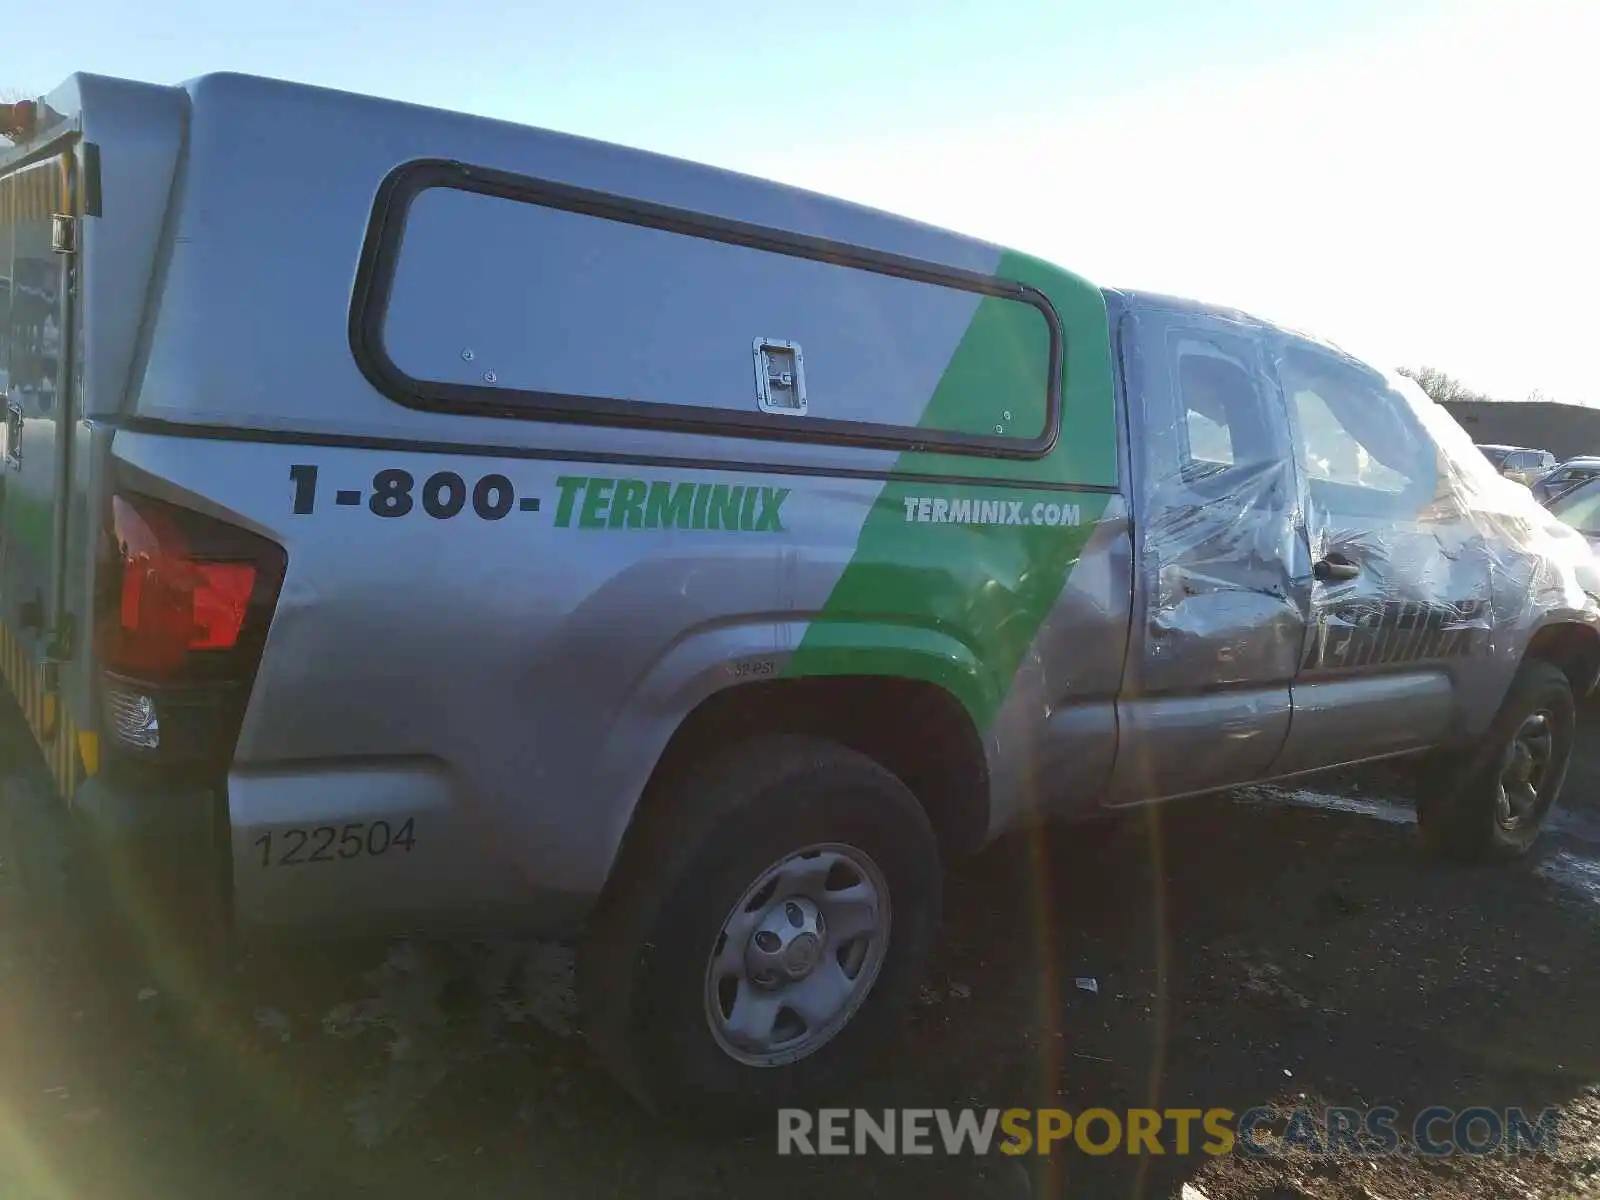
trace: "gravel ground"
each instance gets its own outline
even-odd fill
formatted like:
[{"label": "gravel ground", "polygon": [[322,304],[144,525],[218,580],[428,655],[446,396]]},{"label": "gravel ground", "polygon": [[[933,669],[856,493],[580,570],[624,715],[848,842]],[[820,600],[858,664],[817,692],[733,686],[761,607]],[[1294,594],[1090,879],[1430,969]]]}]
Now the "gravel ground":
[{"label": "gravel ground", "polygon": [[35,816],[45,785],[25,731],[7,704],[0,730],[0,1199],[82,1200],[476,1196],[1055,1197],[1355,1198],[1600,1196],[1600,717],[1589,715],[1562,817],[1536,861],[1490,872],[1443,869],[1422,857],[1394,781],[1378,773],[1289,790],[1262,787],[1146,814],[1117,826],[1009,840],[967,865],[951,883],[950,918],[929,983],[880,1073],[851,1102],[866,1106],[1256,1107],[1392,1104],[1406,1114],[1430,1105],[1563,1110],[1556,1152],[1525,1157],[1336,1159],[1056,1154],[1048,1159],[779,1159],[770,1136],[741,1140],[693,1138],[645,1120],[592,1065],[571,1027],[570,958],[557,946],[516,944],[458,947],[397,943],[245,957],[204,986],[135,942],[114,949],[86,940],[36,884]]}]

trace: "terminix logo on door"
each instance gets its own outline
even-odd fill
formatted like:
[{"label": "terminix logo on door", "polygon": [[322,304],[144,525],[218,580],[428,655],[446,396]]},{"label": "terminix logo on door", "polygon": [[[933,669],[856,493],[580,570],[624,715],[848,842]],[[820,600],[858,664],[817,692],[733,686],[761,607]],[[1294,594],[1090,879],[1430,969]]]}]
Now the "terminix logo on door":
[{"label": "terminix logo on door", "polygon": [[1463,657],[1471,653],[1477,631],[1489,629],[1490,616],[1488,601],[1474,600],[1453,604],[1418,601],[1353,599],[1317,613],[1304,669],[1359,667]]}]

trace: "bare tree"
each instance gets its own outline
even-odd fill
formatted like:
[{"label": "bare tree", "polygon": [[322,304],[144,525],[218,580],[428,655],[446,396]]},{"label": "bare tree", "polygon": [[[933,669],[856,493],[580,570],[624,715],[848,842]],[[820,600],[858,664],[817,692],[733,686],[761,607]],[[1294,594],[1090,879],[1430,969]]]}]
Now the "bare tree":
[{"label": "bare tree", "polygon": [[1494,398],[1486,394],[1472,390],[1460,381],[1440,370],[1429,366],[1423,366],[1418,368],[1401,367],[1398,372],[1412,379],[1434,400],[1440,403],[1490,401]]},{"label": "bare tree", "polygon": [[[1494,402],[1497,398],[1488,394],[1471,389],[1459,380],[1436,368],[1423,366],[1419,367],[1399,367],[1399,373],[1413,380],[1434,400],[1441,403],[1476,402]],[[1526,401],[1532,403],[1556,403],[1555,399],[1536,387],[1527,394]]]}]

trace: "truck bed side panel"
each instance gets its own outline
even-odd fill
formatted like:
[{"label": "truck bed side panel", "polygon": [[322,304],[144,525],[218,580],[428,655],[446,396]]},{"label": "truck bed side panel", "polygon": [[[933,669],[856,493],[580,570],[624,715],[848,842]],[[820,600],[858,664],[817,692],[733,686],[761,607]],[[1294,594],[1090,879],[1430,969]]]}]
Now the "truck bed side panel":
[{"label": "truck bed side panel", "polygon": [[[856,673],[906,676],[943,688],[961,704],[1003,772],[1007,825],[1041,762],[1068,772],[1072,745],[1102,744],[1127,628],[1126,507],[1121,503],[1104,299],[1080,279],[1020,255],[868,210],[694,165],[500,123],[233,76],[192,83],[192,135],[150,349],[112,449],[120,483],[237,522],[283,545],[289,566],[228,780],[236,912],[245,924],[303,924],[324,917],[543,907],[559,922],[600,888],[649,772],[680,721],[711,693],[752,681]],[[363,275],[381,186],[401,167],[422,159],[450,161],[929,264],[939,272],[1025,283],[1057,324],[1014,297],[882,272],[780,250],[765,264],[712,238],[689,258],[630,229],[593,237],[594,265],[585,273],[582,224],[445,195],[404,231],[384,335],[405,372],[446,388],[557,390],[756,415],[751,338],[801,339],[818,420],[869,421],[902,432],[885,444],[467,413],[398,393],[358,360]],[[998,395],[1060,393],[1060,433],[1027,455],[923,448],[925,430],[1000,437],[1031,414]],[[622,295],[631,263],[644,293],[685,269],[678,299]]]}]

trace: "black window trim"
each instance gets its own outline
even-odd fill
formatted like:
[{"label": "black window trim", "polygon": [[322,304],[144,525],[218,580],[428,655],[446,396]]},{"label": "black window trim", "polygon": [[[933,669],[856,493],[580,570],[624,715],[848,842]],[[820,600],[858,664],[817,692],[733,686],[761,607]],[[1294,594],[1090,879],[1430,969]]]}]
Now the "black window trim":
[{"label": "black window trim", "polygon": [[[475,416],[653,429],[718,437],[727,436],[914,452],[1035,460],[1052,453],[1061,433],[1065,337],[1061,319],[1045,293],[1025,283],[856,246],[451,160],[425,159],[405,163],[389,173],[377,191],[359,263],[350,307],[349,340],[357,367],[382,395],[408,408]],[[383,331],[410,205],[420,193],[434,187],[446,187],[933,284],[1029,304],[1043,316],[1050,336],[1044,429],[1032,439],[931,430],[873,422],[776,415],[716,408],[701,410],[679,404],[417,380],[402,371],[385,350]]]},{"label": "black window trim", "polygon": [[[1209,346],[1213,356],[1222,358],[1241,372],[1255,398],[1257,413],[1271,442],[1278,443],[1289,436],[1286,417],[1276,395],[1263,390],[1259,376],[1261,346],[1257,330],[1213,313],[1164,312],[1165,322],[1162,333],[1162,350],[1168,376],[1172,418],[1178,431],[1177,478],[1185,488],[1213,494],[1221,481],[1247,478],[1260,469],[1261,463],[1248,460],[1221,464],[1193,457],[1187,421],[1187,410],[1180,379],[1182,351],[1179,346],[1184,339]],[[1235,431],[1229,425],[1230,452]],[[1272,420],[1275,407],[1278,411],[1278,421]],[[1289,443],[1284,442],[1280,449],[1289,450]]]}]

